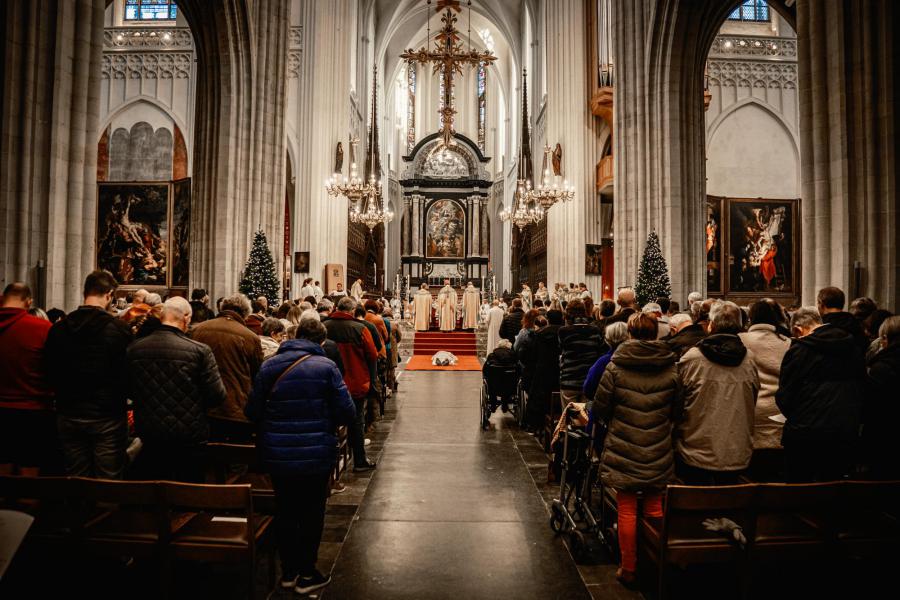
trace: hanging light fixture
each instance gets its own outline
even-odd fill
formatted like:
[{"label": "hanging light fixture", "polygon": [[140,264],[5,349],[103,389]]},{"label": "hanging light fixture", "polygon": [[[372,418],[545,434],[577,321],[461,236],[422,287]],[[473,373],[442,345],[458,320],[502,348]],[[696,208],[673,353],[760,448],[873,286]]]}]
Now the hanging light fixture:
[{"label": "hanging light fixture", "polygon": [[533,202],[533,192],[530,179],[531,171],[531,160],[528,125],[529,125],[527,102],[527,72],[523,69],[522,116],[521,139],[519,149],[518,179],[512,207],[506,208],[499,215],[502,221],[509,221],[518,227],[520,231],[529,225],[538,223],[544,218],[544,209],[540,204]]},{"label": "hanging light fixture", "polygon": [[356,150],[359,140],[355,138],[350,140],[350,148],[351,162],[349,176],[344,176],[339,172],[333,174],[325,183],[325,188],[329,195],[336,198],[342,196],[346,197],[350,202],[351,206],[359,203],[359,201],[371,193],[376,187],[373,175],[368,182],[363,180],[359,175],[358,166],[356,160]]},{"label": "hanging light fixture", "polygon": [[570,185],[567,180],[561,182],[561,176],[552,174],[550,167],[552,160],[552,149],[547,144],[544,151],[545,157],[541,183],[534,190],[529,192],[529,200],[539,205],[545,210],[547,210],[559,201],[565,202],[574,199],[574,186]]},{"label": "hanging light fixture", "polygon": [[371,115],[373,123],[370,127],[365,169],[368,175],[368,182],[362,194],[350,202],[349,213],[349,222],[365,224],[371,232],[380,224],[385,224],[393,220],[394,216],[393,212],[387,207],[382,190],[382,180],[376,180],[376,174],[380,174],[381,167],[379,150],[378,146],[377,109],[376,93],[377,89],[377,65],[373,70],[372,105]]}]

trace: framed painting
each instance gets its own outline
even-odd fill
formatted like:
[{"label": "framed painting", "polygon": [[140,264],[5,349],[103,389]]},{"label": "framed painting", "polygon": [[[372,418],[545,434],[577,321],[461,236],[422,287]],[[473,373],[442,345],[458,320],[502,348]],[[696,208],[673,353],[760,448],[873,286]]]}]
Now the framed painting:
[{"label": "framed painting", "polygon": [[445,199],[432,202],[427,210],[425,224],[426,258],[449,258],[460,259],[465,258],[465,214],[461,205],[455,201]]},{"label": "framed painting", "polygon": [[798,259],[799,255],[798,200],[736,199],[728,199],[728,245],[729,259],[728,290],[730,294],[797,294]]},{"label": "framed painting", "polygon": [[169,199],[170,187],[168,183],[100,183],[98,187],[97,249],[96,260],[98,268],[111,271],[121,286],[167,286],[169,270]]},{"label": "framed painting", "polygon": [[723,231],[722,210],[723,198],[709,195],[706,202],[706,221],[704,229],[704,238],[706,257],[707,292],[711,294],[719,294],[723,292],[722,253],[722,243]]},{"label": "framed painting", "polygon": [[173,201],[172,208],[171,287],[188,287],[189,281],[190,249],[189,243],[191,224],[191,182],[190,177],[173,182],[172,189]]},{"label": "framed painting", "polygon": [[586,257],[585,274],[588,275],[602,275],[602,245],[590,244],[586,244],[585,259]]}]

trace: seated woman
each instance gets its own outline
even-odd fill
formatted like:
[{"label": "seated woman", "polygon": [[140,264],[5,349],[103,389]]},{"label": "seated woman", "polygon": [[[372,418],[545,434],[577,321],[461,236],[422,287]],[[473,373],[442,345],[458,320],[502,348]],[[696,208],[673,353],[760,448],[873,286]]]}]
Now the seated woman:
[{"label": "seated woman", "polygon": [[[503,385],[507,382],[500,381],[494,374],[494,367],[516,368],[517,362],[516,355],[512,349],[512,345],[507,339],[501,339],[496,347],[486,359],[483,369],[483,377],[487,380],[488,388],[492,394],[491,402],[496,398],[493,397],[494,391],[501,389],[506,393],[509,386]],[[503,412],[508,412],[509,393],[501,394],[501,407]]]},{"label": "seated woman", "polygon": [[600,475],[603,483],[618,491],[618,533],[622,561],[616,577],[625,585],[632,584],[636,579],[637,494],[643,491],[643,510],[648,516],[663,517],[662,500],[665,488],[674,473],[674,462],[672,437],[678,378],[676,366],[677,356],[662,342],[656,341],[658,328],[656,319],[644,313],[634,313],[628,320],[629,340],[621,343],[608,364],[597,388],[592,409],[596,418],[605,420],[608,425],[601,461]]}]

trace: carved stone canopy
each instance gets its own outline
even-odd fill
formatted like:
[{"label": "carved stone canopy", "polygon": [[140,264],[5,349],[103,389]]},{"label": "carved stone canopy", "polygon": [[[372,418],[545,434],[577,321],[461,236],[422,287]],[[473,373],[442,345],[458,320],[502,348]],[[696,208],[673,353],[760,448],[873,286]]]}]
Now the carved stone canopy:
[{"label": "carved stone canopy", "polygon": [[490,175],[485,167],[490,159],[483,156],[475,144],[464,136],[456,135],[452,145],[447,146],[439,136],[433,134],[420,142],[408,156],[404,157],[406,166],[401,176],[401,181],[490,181]]}]

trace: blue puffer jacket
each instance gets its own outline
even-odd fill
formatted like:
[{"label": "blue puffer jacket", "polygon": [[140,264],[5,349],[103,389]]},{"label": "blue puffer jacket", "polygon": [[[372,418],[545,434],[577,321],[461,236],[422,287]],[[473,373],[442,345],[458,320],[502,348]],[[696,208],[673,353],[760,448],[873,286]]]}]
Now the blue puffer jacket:
[{"label": "blue puffer jacket", "polygon": [[[334,362],[327,358],[321,346],[307,340],[297,339],[283,342],[277,353],[263,364],[255,380],[245,411],[246,417],[259,425],[258,447],[263,461],[270,473],[286,476],[326,473],[334,467],[337,447],[336,428],[340,425],[351,424],[355,415],[355,407],[346,387],[341,374]],[[271,389],[282,373],[299,359],[307,355],[312,355],[293,368]]]}]

